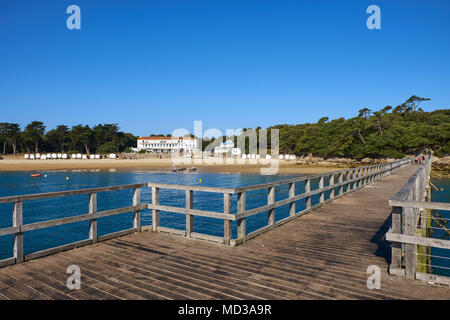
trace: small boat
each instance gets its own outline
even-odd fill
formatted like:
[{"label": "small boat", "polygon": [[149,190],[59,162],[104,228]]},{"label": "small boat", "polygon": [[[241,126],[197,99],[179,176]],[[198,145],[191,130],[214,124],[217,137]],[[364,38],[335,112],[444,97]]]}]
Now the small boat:
[{"label": "small boat", "polygon": [[190,167],[192,168],[188,168],[188,172],[192,172],[197,170],[197,168],[195,167]]},{"label": "small boat", "polygon": [[40,173],[36,174],[32,174],[29,176],[34,177],[40,177],[43,175]]}]

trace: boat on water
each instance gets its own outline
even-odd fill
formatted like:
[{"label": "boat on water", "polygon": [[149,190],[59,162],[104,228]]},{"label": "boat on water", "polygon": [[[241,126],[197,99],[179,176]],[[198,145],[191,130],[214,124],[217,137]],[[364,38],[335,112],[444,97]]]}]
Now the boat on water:
[{"label": "boat on water", "polygon": [[197,170],[197,168],[195,167],[188,168],[184,167],[179,168],[175,167],[173,167],[171,171],[174,172],[192,172]]},{"label": "boat on water", "polygon": [[29,176],[34,177],[41,177],[42,175],[42,173],[35,173],[37,174],[32,174]]}]

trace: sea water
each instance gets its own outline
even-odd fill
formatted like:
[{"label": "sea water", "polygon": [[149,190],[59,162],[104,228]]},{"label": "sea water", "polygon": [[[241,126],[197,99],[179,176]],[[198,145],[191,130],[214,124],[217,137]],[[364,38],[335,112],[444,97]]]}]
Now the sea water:
[{"label": "sea water", "polygon": [[[150,182],[185,185],[232,188],[271,182],[296,177],[291,175],[273,175],[225,174],[196,172],[192,173],[139,172],[45,171],[40,178],[34,178],[29,175],[33,172],[0,172],[0,197],[17,195],[52,192],[78,189]],[[23,220],[24,224],[50,220],[79,215],[88,213],[89,194],[25,201],[23,205]],[[24,233],[24,250],[26,254],[77,241],[87,239],[89,232],[89,220]],[[108,192],[98,193],[98,211],[120,208],[132,205],[132,189]],[[132,228],[133,212],[98,219],[98,236]],[[224,212],[223,193],[196,192],[194,194],[194,208],[200,210]],[[194,216],[194,232],[223,237],[223,219]],[[160,205],[185,207],[185,190],[160,189]],[[185,216],[182,214],[160,211],[160,226],[185,230]],[[259,207],[267,204],[267,189],[247,192],[247,209]],[[12,226],[13,203],[0,204],[0,228]],[[267,225],[267,212],[247,218],[247,233]],[[13,244],[13,236],[0,236],[0,260],[12,256]],[[276,201],[288,197],[288,185],[275,188]],[[151,209],[141,211],[141,225],[152,225]],[[276,221],[289,216],[288,204],[276,209]],[[141,203],[151,203],[151,188],[141,188]],[[296,186],[296,194],[304,192],[304,182],[299,182]],[[303,199],[296,203],[298,211],[306,207]],[[236,195],[233,195],[233,212],[237,211]],[[237,236],[237,224],[233,221],[233,238]],[[318,197],[312,197],[313,205],[319,201]],[[313,180],[312,187],[317,189],[317,184]]]}]

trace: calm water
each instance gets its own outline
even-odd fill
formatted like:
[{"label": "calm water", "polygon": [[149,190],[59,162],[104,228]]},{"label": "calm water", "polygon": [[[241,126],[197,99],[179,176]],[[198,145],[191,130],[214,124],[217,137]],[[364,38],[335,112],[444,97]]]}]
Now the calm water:
[{"label": "calm water", "polygon": [[[43,172],[43,178],[30,178],[30,172],[14,172],[0,173],[0,197],[13,195],[38,193],[106,186],[148,182],[219,187],[237,187],[265,183],[295,177],[287,175],[267,176],[239,174],[193,173],[119,172],[53,172]],[[75,196],[26,201],[23,207],[24,224],[88,213],[88,194]],[[26,254],[88,238],[89,221],[65,225],[24,233],[24,249]],[[98,211],[123,207],[132,205],[132,190],[122,190],[98,194]],[[102,235],[132,227],[132,212],[119,215],[98,219],[98,234]],[[194,192],[194,209],[223,212],[223,195],[204,192]],[[194,217],[194,231],[217,236],[223,236],[223,220],[201,217]],[[433,273],[450,276],[450,257],[449,250],[433,248],[431,255],[449,258],[432,258]],[[160,204],[185,208],[185,191],[160,189]],[[433,179],[433,183],[442,191],[432,190],[432,201],[450,202],[450,178],[445,178]],[[161,211],[160,220],[161,226],[185,230],[185,215]],[[247,210],[267,204],[267,194],[265,190],[247,192]],[[12,204],[0,204],[0,228],[12,226]],[[267,212],[247,218],[247,232],[251,232],[267,224]],[[0,260],[12,256],[12,236],[0,236]],[[288,197],[288,185],[276,187],[276,201]],[[276,209],[276,221],[280,220],[288,216],[288,204]],[[141,188],[141,202],[151,202],[151,188]],[[151,210],[145,210],[141,213],[143,225],[152,225]],[[432,237],[450,240],[450,236],[442,230],[435,229]],[[304,193],[304,182],[298,182],[296,186],[296,194]],[[446,227],[450,230],[450,212],[439,211],[442,217],[449,219]],[[305,208],[304,199],[296,202],[297,211]],[[233,212],[236,212],[237,203],[235,194],[233,200]],[[233,238],[237,233],[237,224],[233,221]],[[318,188],[318,181],[312,180],[312,189]],[[313,204],[318,203],[319,199],[317,195],[311,199]],[[433,227],[439,227],[434,221]],[[329,198],[329,191],[324,197]],[[325,181],[325,187],[330,182]]]},{"label": "calm water", "polygon": [[[236,187],[270,182],[294,177],[287,175],[267,176],[240,174],[128,172],[50,172],[43,172],[42,178],[31,178],[29,172],[14,172],[0,173],[0,196],[6,196],[57,191],[145,182],[153,182],[188,185],[196,185],[222,187]],[[27,201],[23,204],[23,216],[25,224],[88,213],[88,195],[73,196]],[[88,238],[89,221],[76,223],[28,232],[24,233],[24,246],[25,254]],[[98,194],[98,211],[123,207],[132,205],[132,190],[122,190]],[[132,212],[98,219],[98,234],[102,235],[132,227]],[[223,195],[204,192],[194,192],[194,209],[223,212]],[[223,220],[201,217],[194,217],[194,231],[211,235],[223,236]],[[185,191],[160,189],[160,204],[185,207]],[[161,211],[160,220],[161,226],[185,230],[185,215]],[[267,204],[266,190],[247,192],[247,210]],[[0,204],[0,228],[12,226],[13,204]],[[267,212],[247,218],[247,232],[253,231],[267,224]],[[12,236],[0,236],[0,259],[12,257]],[[288,196],[288,186],[276,187],[276,200],[280,200]],[[151,188],[141,188],[141,202],[151,203]],[[143,210],[142,215],[142,225],[152,225],[151,210]],[[288,205],[276,209],[276,221],[288,216]],[[296,194],[304,192],[304,181],[296,184]],[[297,202],[297,210],[306,207],[303,199]],[[236,212],[236,196],[233,196],[233,212]],[[237,227],[234,221],[233,228],[233,237],[236,237]],[[312,199],[313,204],[318,203],[318,196]],[[312,187],[317,188],[317,181],[312,181]]]},{"label": "calm water", "polygon": [[[433,273],[443,275],[450,276],[450,250],[436,248],[432,248],[431,253],[432,256],[447,257],[443,258],[432,257],[431,263],[434,267],[433,268]],[[431,200],[437,202],[450,202],[450,178],[433,178],[432,182],[440,191],[436,191],[433,187],[432,192]],[[433,229],[433,238],[443,239],[446,240],[450,240],[448,233],[443,230],[437,229]],[[450,230],[450,212],[446,211],[438,210],[438,212],[442,217],[447,219],[446,228]],[[442,228],[434,221],[432,221],[432,228]]]}]

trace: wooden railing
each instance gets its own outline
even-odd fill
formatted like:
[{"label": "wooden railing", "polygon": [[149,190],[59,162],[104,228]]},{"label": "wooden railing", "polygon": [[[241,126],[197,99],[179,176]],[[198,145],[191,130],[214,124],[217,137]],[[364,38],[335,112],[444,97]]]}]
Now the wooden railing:
[{"label": "wooden railing", "polygon": [[[430,185],[431,159],[429,156],[397,194],[393,198],[389,200],[389,205],[392,206],[391,227],[386,235],[386,239],[392,243],[391,250],[391,262],[389,270],[392,275],[406,275],[407,278],[436,282],[450,285],[450,278],[431,274],[424,272],[420,272],[419,267],[425,263],[418,261],[418,257],[432,258],[430,252],[428,254],[418,251],[418,246],[439,248],[444,249],[450,249],[450,240],[446,240],[431,238],[431,233],[426,231],[430,230],[430,221],[431,210],[437,210],[450,211],[450,203],[430,202]],[[450,258],[450,254],[442,258],[446,259]],[[432,266],[428,262],[427,266]]]},{"label": "wooden railing", "polygon": [[[12,227],[0,228],[0,236],[14,235],[13,257],[0,261],[0,267],[21,262],[124,235],[135,232],[149,230],[157,232],[167,232],[191,238],[212,241],[227,245],[236,245],[309,212],[315,208],[375,181],[410,163],[412,159],[404,159],[393,162],[337,171],[318,175],[301,177],[257,185],[235,188],[224,188],[165,184],[152,182],[136,184],[45,193],[6,197],[0,198],[0,203],[13,203],[13,210]],[[82,195],[89,194],[89,212],[85,214],[35,223],[23,224],[23,205],[24,201],[65,196]],[[29,231],[74,223],[88,220],[90,225],[88,239],[24,255],[23,234]],[[133,189],[133,206],[97,212],[97,193],[106,192],[127,189]],[[133,228],[101,236],[97,235],[97,220],[104,217],[133,212]],[[194,192],[206,192],[223,194],[223,212],[217,212],[194,209]],[[219,219],[223,221],[224,230],[223,237],[194,232],[194,216],[199,216]],[[185,208],[164,205],[160,204],[160,189],[183,190],[187,201]],[[185,214],[186,224],[185,230],[164,227],[160,225],[160,217],[161,211]],[[246,202],[247,193],[251,191],[267,189],[267,204],[253,209],[247,209]],[[247,218],[268,211],[267,225],[247,234],[246,222]],[[141,226],[141,211],[145,209],[152,209],[152,226]],[[275,209],[284,205],[289,205],[289,216],[279,221],[275,220]],[[275,188],[284,185],[288,186],[288,198],[276,202],[275,195]],[[141,189],[147,187],[152,189],[152,203],[141,203]],[[304,193],[296,194],[295,183],[304,182]],[[296,201],[305,199],[306,208],[297,212]],[[232,197],[235,193],[237,197],[237,213],[232,212]],[[233,239],[233,221],[237,221],[237,238]],[[312,196],[318,196],[319,200],[317,204],[312,206]],[[312,180],[318,180],[318,188],[312,190]],[[324,195],[329,192],[329,196],[326,200]],[[327,180],[329,185],[324,185]]]}]

